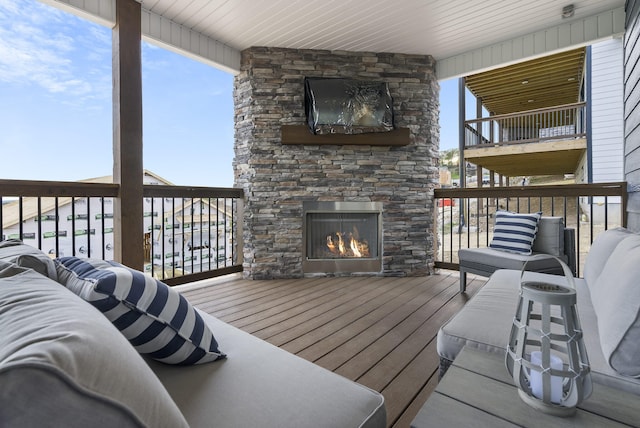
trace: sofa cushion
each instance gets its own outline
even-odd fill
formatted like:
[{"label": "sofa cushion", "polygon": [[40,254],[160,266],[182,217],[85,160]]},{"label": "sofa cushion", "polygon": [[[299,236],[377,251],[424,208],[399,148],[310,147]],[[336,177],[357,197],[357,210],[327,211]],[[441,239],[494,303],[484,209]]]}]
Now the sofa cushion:
[{"label": "sofa cushion", "polygon": [[170,393],[192,427],[249,427],[272,428],[292,427],[303,428],[356,427],[369,428],[386,426],[386,413],[383,395],[314,364],[221,321],[210,315],[202,313],[203,320],[216,332],[230,357],[215,364],[180,367],[165,365],[149,360],[149,364]]},{"label": "sofa cushion", "polygon": [[[497,270],[489,280],[463,308],[440,328],[437,338],[437,351],[440,356],[452,361],[466,345],[483,351],[501,354],[505,353],[518,300],[520,272],[515,270]],[[517,276],[509,276],[507,280],[501,280],[505,272],[517,272]]]},{"label": "sofa cushion", "polygon": [[535,238],[541,213],[523,214],[515,213],[504,211],[497,211],[495,215],[495,223],[493,237],[489,246],[494,249],[509,252],[523,254],[532,254],[532,245]]},{"label": "sofa cushion", "polygon": [[26,244],[19,240],[11,239],[0,242],[0,260],[13,263],[26,268],[30,268],[43,275],[55,280],[57,279],[56,269],[53,260],[46,254],[39,249]]},{"label": "sofa cushion", "polygon": [[75,293],[98,308],[122,333],[136,348],[141,353],[168,364],[190,365],[214,361],[226,357],[218,348],[218,344],[211,330],[207,328],[201,317],[183,296],[163,283],[143,273],[126,267],[116,262],[72,257],[63,257],[56,260],[59,281]]},{"label": "sofa cushion", "polygon": [[615,248],[621,241],[633,235],[634,233],[622,227],[611,229],[599,234],[593,242],[585,260],[583,276],[590,288],[594,287],[604,267]]},{"label": "sofa cushion", "polygon": [[533,252],[549,254],[558,257],[564,257],[564,221],[562,217],[541,217],[538,223],[538,229],[532,247]]},{"label": "sofa cushion", "polygon": [[526,262],[527,270],[542,272],[556,272],[560,273],[562,270],[558,262],[553,257],[532,259],[531,255],[511,253],[484,247],[486,248],[481,248],[459,249],[459,257],[461,266],[472,271],[493,272],[499,269],[511,269],[520,270]]},{"label": "sofa cushion", "polygon": [[0,261],[0,426],[31,427],[53,426],[58,427],[187,427],[186,421],[170,396],[142,358],[118,331],[100,312],[57,283],[29,269]]},{"label": "sofa cushion", "polygon": [[592,288],[591,294],[595,312],[598,320],[598,328],[603,352],[612,368],[625,376],[640,377],[640,312],[640,287],[638,281],[640,274],[640,235],[634,234],[623,240],[615,247]]},{"label": "sofa cushion", "polygon": [[[520,270],[499,270],[492,275],[489,280],[465,306],[465,307],[442,326],[437,335],[437,353],[452,362],[464,346],[504,355],[515,313],[519,296],[519,286],[521,274]],[[577,296],[578,315],[584,334],[584,341],[590,363],[592,381],[635,394],[640,396],[640,382],[636,379],[622,375],[611,368],[602,352],[597,319],[591,301],[591,297],[585,279],[575,278]],[[548,282],[560,285],[568,285],[564,276],[527,272],[524,279],[528,281]]]}]

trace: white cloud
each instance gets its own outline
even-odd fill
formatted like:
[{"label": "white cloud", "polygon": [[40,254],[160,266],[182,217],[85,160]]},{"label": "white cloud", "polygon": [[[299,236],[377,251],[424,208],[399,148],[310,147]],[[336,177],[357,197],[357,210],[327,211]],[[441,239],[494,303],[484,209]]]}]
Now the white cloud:
[{"label": "white cloud", "polygon": [[[37,85],[49,93],[67,95],[75,98],[75,103],[101,96],[94,91],[104,91],[103,96],[110,97],[110,68],[105,69],[104,63],[110,65],[110,39],[107,35],[109,30],[99,28],[94,24],[77,18],[33,0],[0,0],[0,81],[15,85]],[[81,61],[73,61],[80,55],[97,63],[102,62],[103,73],[89,73],[84,69]],[[105,79],[109,84],[104,84]]]}]

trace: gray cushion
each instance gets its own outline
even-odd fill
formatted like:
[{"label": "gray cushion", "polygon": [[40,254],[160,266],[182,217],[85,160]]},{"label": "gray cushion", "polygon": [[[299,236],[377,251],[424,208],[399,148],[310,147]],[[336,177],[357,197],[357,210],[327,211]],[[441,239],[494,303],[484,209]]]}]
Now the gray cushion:
[{"label": "gray cushion", "polygon": [[[484,351],[504,355],[506,348],[518,300],[520,272],[513,270],[499,270],[494,273],[490,279],[464,307],[464,308],[442,326],[437,337],[437,351],[440,356],[453,361],[465,345]],[[505,278],[505,272],[516,272],[509,275]]]},{"label": "gray cushion", "polygon": [[53,280],[57,279],[56,269],[53,260],[46,254],[37,248],[25,244],[18,240],[11,239],[0,242],[0,260],[13,263],[26,268],[30,268],[43,275],[47,276]]},{"label": "gray cushion", "polygon": [[640,235],[633,234],[620,242],[613,251],[591,291],[593,305],[598,321],[598,329],[604,356],[615,370],[624,375],[640,378],[640,287],[637,282],[640,277]]},{"label": "gray cushion", "polygon": [[186,427],[186,421],[162,385],[139,355],[120,333],[100,312],[65,288],[32,270],[0,261],[0,426],[31,427],[53,426],[58,427]]},{"label": "gray cushion", "polygon": [[498,269],[511,269],[520,270],[527,261],[527,270],[540,271],[555,271],[562,272],[559,263],[551,257],[542,259],[538,259],[530,261],[531,255],[511,253],[490,248],[474,248],[470,249],[459,249],[459,258],[461,266],[476,270],[492,272]]},{"label": "gray cushion", "polygon": [[122,333],[135,347],[138,351],[164,363],[186,365],[213,362],[226,356],[219,351],[217,341],[193,306],[180,294],[163,283],[149,276],[115,262],[92,259],[82,259],[74,257],[64,257],[56,259],[59,281],[72,291],[99,309]]},{"label": "gray cushion", "polygon": [[386,416],[383,397],[378,393],[287,352],[219,320],[207,314],[202,313],[203,318],[223,344],[230,358],[211,364],[182,367],[171,366],[148,360],[149,364],[171,394],[192,427],[250,427],[271,428],[294,427],[301,428],[386,427]]},{"label": "gray cushion", "polygon": [[532,248],[533,252],[549,254],[559,257],[564,256],[564,222],[562,217],[541,217],[538,223],[538,229]]},{"label": "gray cushion", "polygon": [[[484,351],[504,355],[506,348],[518,300],[520,278],[521,272],[514,270],[499,270],[493,274],[489,280],[465,306],[465,307],[442,326],[437,335],[437,353],[452,362],[465,345]],[[592,381],[639,395],[640,395],[640,382],[636,379],[624,376],[612,369],[608,363],[602,351],[598,329],[598,321],[595,315],[586,281],[577,277],[575,283],[577,292],[578,314],[584,334],[584,340],[590,362]],[[526,280],[538,281],[566,285],[566,279],[562,276],[528,272],[524,275]]]},{"label": "gray cushion", "polygon": [[623,240],[634,234],[625,228],[619,227],[620,228],[611,229],[599,234],[592,244],[585,261],[583,276],[591,289],[597,282],[597,279],[601,273],[607,261],[618,244]]}]

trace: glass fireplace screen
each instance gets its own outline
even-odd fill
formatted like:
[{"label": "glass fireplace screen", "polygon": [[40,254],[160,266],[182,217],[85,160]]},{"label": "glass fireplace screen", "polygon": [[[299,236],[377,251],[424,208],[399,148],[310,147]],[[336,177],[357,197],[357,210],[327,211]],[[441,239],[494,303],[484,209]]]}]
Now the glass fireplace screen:
[{"label": "glass fireplace screen", "polygon": [[379,213],[307,213],[306,230],[307,259],[330,259],[379,258],[378,227]]}]

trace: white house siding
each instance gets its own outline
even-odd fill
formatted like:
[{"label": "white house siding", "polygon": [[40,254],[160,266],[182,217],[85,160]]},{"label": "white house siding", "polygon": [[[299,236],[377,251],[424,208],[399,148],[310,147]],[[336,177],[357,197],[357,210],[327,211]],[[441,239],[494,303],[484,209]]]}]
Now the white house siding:
[{"label": "white house siding", "polygon": [[625,177],[630,191],[629,196],[627,210],[628,221],[627,225],[632,231],[640,232],[640,117],[640,61],[640,0],[628,0],[625,5],[626,15],[624,50],[625,73],[624,77],[625,93]]},{"label": "white house siding", "polygon": [[597,183],[619,181],[624,179],[623,161],[624,139],[623,69],[623,45],[621,39],[617,38],[592,45],[592,90],[591,94],[592,108],[592,182]]}]

